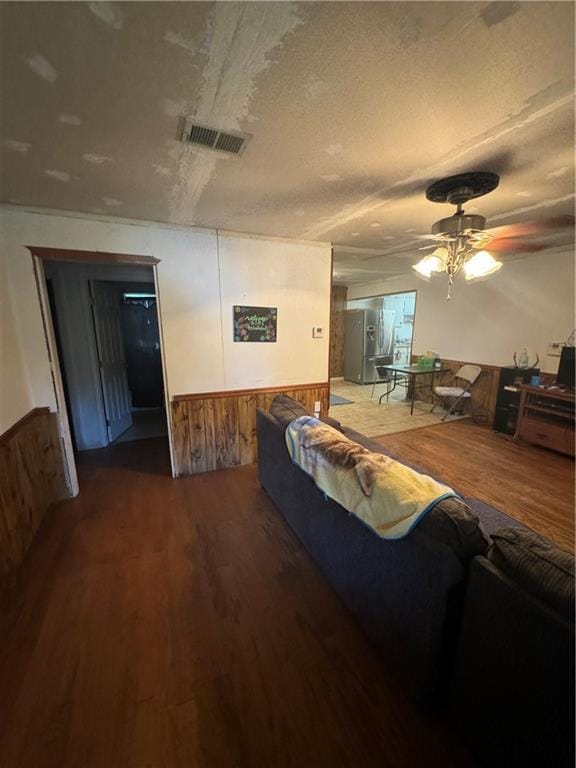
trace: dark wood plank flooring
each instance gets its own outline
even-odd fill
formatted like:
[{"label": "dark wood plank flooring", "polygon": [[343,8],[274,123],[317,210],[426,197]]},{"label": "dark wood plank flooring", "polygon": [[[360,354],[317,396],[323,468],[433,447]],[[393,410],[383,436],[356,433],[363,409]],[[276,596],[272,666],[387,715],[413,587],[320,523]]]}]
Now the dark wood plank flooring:
[{"label": "dark wood plank flooring", "polygon": [[381,444],[429,472],[435,474],[467,496],[478,498],[509,514],[569,551],[574,551],[575,520],[574,509],[574,459],[518,441],[467,420],[454,422],[375,438]]},{"label": "dark wood plank flooring", "polygon": [[4,768],[236,768],[290,766],[301,768],[338,767],[469,766],[469,757],[441,718],[419,712],[405,697],[354,622],[260,488],[254,465],[174,481],[169,477],[165,441],[149,439],[83,455],[79,464],[81,496],[58,506],[44,523],[19,573],[19,581],[4,599],[0,620],[0,765]]}]

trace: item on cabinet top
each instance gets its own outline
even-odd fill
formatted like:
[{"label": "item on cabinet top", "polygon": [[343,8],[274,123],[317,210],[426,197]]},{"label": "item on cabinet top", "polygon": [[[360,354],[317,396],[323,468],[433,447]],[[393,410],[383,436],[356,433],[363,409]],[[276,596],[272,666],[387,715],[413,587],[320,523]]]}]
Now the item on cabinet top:
[{"label": "item on cabinet top", "polygon": [[514,353],[513,357],[514,363],[516,368],[527,369],[533,367],[537,367],[539,360],[539,356],[540,355],[536,354],[534,363],[531,363],[530,360],[531,354],[526,347],[519,351]]}]

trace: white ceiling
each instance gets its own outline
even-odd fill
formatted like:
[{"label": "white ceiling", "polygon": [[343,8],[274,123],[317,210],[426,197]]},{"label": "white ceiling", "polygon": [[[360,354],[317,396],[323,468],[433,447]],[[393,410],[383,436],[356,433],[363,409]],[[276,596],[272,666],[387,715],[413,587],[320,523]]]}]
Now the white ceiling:
[{"label": "white ceiling", "polygon": [[[452,212],[452,208],[427,202],[423,193],[430,180],[466,170],[492,170],[502,175],[498,190],[466,207],[486,215],[490,226],[574,211],[574,4],[566,2],[115,3],[40,3],[0,3],[2,87],[2,202],[227,229],[252,233],[334,242],[336,278],[345,283],[367,282],[407,271],[433,221]],[[226,130],[242,130],[254,136],[243,155],[233,158],[176,142],[179,115]],[[574,240],[571,229],[554,246]]]}]

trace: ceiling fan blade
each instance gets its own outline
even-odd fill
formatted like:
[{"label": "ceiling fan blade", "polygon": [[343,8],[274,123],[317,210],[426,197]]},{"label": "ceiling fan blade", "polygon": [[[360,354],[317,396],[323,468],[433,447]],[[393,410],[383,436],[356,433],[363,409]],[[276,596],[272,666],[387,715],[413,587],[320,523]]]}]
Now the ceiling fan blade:
[{"label": "ceiling fan blade", "polygon": [[526,242],[510,237],[498,238],[490,242],[487,248],[490,252],[503,253],[535,253],[545,249],[549,246],[543,243],[535,242]]},{"label": "ceiling fan blade", "polygon": [[563,215],[544,219],[521,222],[488,229],[484,231],[497,239],[515,238],[541,234],[556,230],[574,226],[575,222],[574,216],[570,215]]}]

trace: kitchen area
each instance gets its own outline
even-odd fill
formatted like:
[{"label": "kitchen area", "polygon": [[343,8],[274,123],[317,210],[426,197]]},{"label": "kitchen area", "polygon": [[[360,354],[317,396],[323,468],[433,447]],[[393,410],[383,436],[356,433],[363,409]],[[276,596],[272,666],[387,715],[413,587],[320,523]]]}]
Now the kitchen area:
[{"label": "kitchen area", "polygon": [[348,301],[344,315],[344,367],[343,376],[346,381],[367,385],[379,381],[378,366],[390,364],[405,365],[409,364],[411,358],[416,297],[416,291],[399,293]]},{"label": "kitchen area", "polygon": [[419,400],[412,402],[408,397],[408,379],[399,380],[393,387],[393,374],[384,367],[411,364],[416,305],[416,290],[351,300],[343,295],[338,305],[338,313],[332,326],[332,354],[339,364],[331,375],[329,416],[369,437],[375,437],[440,424],[444,411],[439,407],[432,413],[430,403]]},{"label": "kitchen area", "polygon": [[407,398],[407,380],[392,388],[392,374],[383,367],[393,365],[409,365],[411,361],[416,304],[416,290],[343,301],[340,305],[340,330],[334,336],[335,345],[341,350],[341,366],[331,379],[330,406],[329,415],[370,437],[374,437],[440,423],[442,410],[431,413],[431,405],[417,400],[413,411]]}]

